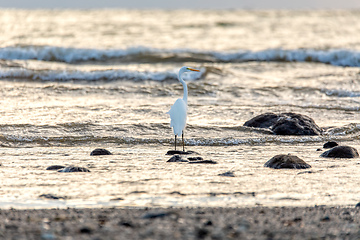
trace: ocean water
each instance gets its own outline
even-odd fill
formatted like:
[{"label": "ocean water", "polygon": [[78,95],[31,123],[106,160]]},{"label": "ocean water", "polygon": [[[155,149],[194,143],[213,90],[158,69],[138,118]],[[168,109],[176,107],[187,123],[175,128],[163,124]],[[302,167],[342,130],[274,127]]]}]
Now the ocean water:
[{"label": "ocean water", "polygon": [[[330,140],[360,149],[360,11],[288,11],[284,10],[252,11],[241,10],[207,11],[179,10],[175,11],[155,10],[20,10],[0,9],[0,172],[0,207],[35,208],[84,206],[136,206],[281,206],[350,205],[360,201],[360,159],[325,159],[317,149]],[[177,71],[184,65],[199,69],[199,73],[190,73],[185,76],[189,90],[187,126],[185,132],[186,149],[198,152],[204,159],[217,161],[217,164],[166,163],[169,158],[165,153],[173,148],[174,139],[167,110],[183,93],[182,85],[177,81]],[[310,116],[325,132],[320,136],[277,136],[266,130],[243,127],[244,122],[265,112],[294,112]],[[275,170],[262,167],[274,154],[295,154],[313,166],[310,170]],[[73,165],[90,168],[91,173],[62,173],[44,170],[50,165]],[[112,156],[89,156],[94,148],[105,148],[113,152]],[[59,200],[42,198],[43,193],[58,196]],[[218,175],[229,171],[233,173],[233,177]]]}]

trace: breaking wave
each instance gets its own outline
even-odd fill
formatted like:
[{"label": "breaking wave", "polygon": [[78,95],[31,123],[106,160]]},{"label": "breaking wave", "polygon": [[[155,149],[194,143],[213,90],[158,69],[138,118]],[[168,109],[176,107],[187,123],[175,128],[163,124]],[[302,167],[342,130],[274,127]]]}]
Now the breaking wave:
[{"label": "breaking wave", "polygon": [[71,48],[48,46],[16,46],[14,47],[8,47],[0,48],[0,59],[9,60],[30,60],[53,61],[70,63],[74,63],[90,61],[105,61],[114,60],[122,62],[182,62],[186,61],[191,62],[235,62],[258,61],[275,61],[298,62],[316,62],[329,64],[337,66],[343,66],[360,67],[360,52],[355,50],[347,49],[331,49],[327,50],[305,49],[295,49],[291,50],[281,49],[267,49],[260,51],[239,50],[229,51],[212,51],[189,49],[160,49],[144,47],[133,47],[125,49],[91,49]]}]

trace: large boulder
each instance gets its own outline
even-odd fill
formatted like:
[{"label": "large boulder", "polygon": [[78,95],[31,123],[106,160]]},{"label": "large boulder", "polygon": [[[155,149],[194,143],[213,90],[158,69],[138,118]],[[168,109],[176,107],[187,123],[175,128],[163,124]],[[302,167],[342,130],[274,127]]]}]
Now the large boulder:
[{"label": "large boulder", "polygon": [[328,158],[355,158],[359,157],[359,153],[358,153],[357,149],[354,148],[349,146],[336,146],[325,152],[320,155],[321,157]]},{"label": "large boulder", "polygon": [[315,123],[313,119],[305,115],[289,112],[291,113],[282,113],[278,114],[272,113],[265,113],[255,117],[244,123],[244,126],[262,128],[268,128],[278,135],[321,135],[322,129]]},{"label": "large boulder", "polygon": [[264,166],[267,167],[277,169],[302,169],[311,168],[311,166],[304,161],[298,157],[293,155],[287,154],[289,155],[281,154],[275,156],[265,163]]}]

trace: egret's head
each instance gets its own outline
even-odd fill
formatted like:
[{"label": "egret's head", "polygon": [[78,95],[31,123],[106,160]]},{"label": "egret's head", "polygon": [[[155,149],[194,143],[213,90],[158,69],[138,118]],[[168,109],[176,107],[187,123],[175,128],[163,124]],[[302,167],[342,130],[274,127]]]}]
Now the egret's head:
[{"label": "egret's head", "polygon": [[186,72],[196,71],[197,72],[201,72],[199,70],[184,66],[185,67],[182,67],[179,71],[179,75],[181,75]]},{"label": "egret's head", "polygon": [[188,67],[184,67],[186,68],[186,72],[193,71],[200,72],[200,70],[195,69]]}]

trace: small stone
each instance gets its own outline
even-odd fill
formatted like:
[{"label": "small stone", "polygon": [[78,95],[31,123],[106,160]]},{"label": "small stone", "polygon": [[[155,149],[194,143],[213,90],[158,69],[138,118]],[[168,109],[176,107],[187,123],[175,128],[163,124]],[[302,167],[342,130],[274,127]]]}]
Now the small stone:
[{"label": "small stone", "polygon": [[217,162],[212,160],[201,160],[199,161],[193,161],[187,162],[190,164],[217,164]]},{"label": "small stone", "polygon": [[136,227],[131,223],[129,222],[119,222],[118,225],[121,226],[132,228]]},{"label": "small stone", "polygon": [[293,155],[287,154],[289,155],[277,155],[272,158],[263,165],[266,167],[277,169],[285,169],[283,168],[292,169],[302,169],[311,168],[311,166],[304,161],[298,157]]},{"label": "small stone", "polygon": [[234,177],[235,177],[234,172],[230,171],[227,171],[227,172],[219,174],[217,175],[219,176]]},{"label": "small stone", "polygon": [[125,199],[123,198],[120,197],[116,198],[110,199],[110,201],[121,201]]},{"label": "small stone", "polygon": [[358,152],[355,148],[348,146],[336,146],[325,152],[320,155],[321,157],[328,158],[355,158],[359,157],[359,153]]},{"label": "small stone", "polygon": [[177,155],[175,154],[182,155],[197,154],[199,154],[193,151],[184,151],[174,150],[170,150],[165,154],[168,155]]},{"label": "small stone", "polygon": [[92,234],[93,230],[87,227],[83,227],[78,231],[82,234]]},{"label": "small stone", "polygon": [[360,207],[360,202],[356,204],[355,207]]},{"label": "small stone", "polygon": [[105,149],[99,149],[101,148],[97,149],[96,149],[91,152],[90,155],[91,156],[107,155],[111,155],[113,154],[109,151]]},{"label": "small stone", "polygon": [[47,167],[46,170],[58,170],[64,168],[65,168],[65,166],[59,165],[54,165]]},{"label": "small stone", "polygon": [[327,149],[328,148],[332,148],[339,145],[337,144],[339,143],[337,143],[333,141],[330,141],[326,143],[323,145],[323,148]]},{"label": "small stone", "polygon": [[43,198],[56,200],[61,199],[66,199],[63,197],[59,197],[52,194],[43,194],[38,196],[41,198]]},{"label": "small stone", "polygon": [[62,169],[58,170],[58,172],[90,172],[90,170],[86,168],[83,167],[69,166],[67,167],[66,167]]},{"label": "small stone", "polygon": [[175,212],[171,211],[167,212],[161,212],[147,213],[145,214],[140,218],[144,219],[148,219],[163,218],[168,216],[177,215],[175,216],[179,215]]},{"label": "small stone", "polygon": [[203,158],[201,157],[189,157],[188,160],[191,161],[203,160]]},{"label": "small stone", "polygon": [[188,162],[188,160],[184,159],[179,155],[175,155],[171,157],[167,162]]}]

